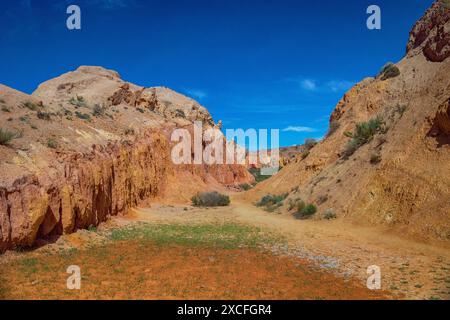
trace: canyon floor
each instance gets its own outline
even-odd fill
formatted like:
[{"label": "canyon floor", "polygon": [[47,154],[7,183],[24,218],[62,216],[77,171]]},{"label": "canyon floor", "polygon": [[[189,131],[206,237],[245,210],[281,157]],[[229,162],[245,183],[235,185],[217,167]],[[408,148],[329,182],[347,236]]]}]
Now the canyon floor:
[{"label": "canyon floor", "polygon": [[[0,299],[450,299],[450,250],[444,246],[433,246],[399,238],[379,229],[354,226],[341,221],[299,221],[287,216],[269,213],[239,199],[240,195],[232,195],[232,205],[225,208],[203,209],[180,205],[155,204],[151,207],[133,210],[129,215],[114,218],[95,229],[85,230],[58,238],[52,243],[40,243],[40,248],[24,252],[10,252],[0,257]],[[367,267],[375,264],[381,268],[382,290],[374,291],[366,289]],[[70,265],[80,266],[82,279],[81,290],[68,290],[65,283],[70,275],[65,272]]]}]

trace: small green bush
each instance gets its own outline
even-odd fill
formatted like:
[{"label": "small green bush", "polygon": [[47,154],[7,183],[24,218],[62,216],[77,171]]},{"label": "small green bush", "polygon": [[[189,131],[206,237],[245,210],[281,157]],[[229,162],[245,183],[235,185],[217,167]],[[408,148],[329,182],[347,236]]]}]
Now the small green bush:
[{"label": "small green bush", "polygon": [[75,114],[78,118],[83,120],[90,121],[91,121],[91,116],[89,114],[81,113],[77,111],[76,110]]},{"label": "small green bush", "polygon": [[242,184],[241,183],[240,187],[242,190],[247,191],[253,188],[252,187],[250,184],[246,183]]},{"label": "small green bush", "polygon": [[317,204],[319,205],[323,204],[328,201],[328,195],[321,195],[317,200]]},{"label": "small green bush", "polygon": [[302,160],[306,159],[310,154],[310,151],[308,150],[304,150],[306,151],[302,152],[301,156]]},{"label": "small green bush", "polygon": [[396,77],[400,75],[400,71],[399,68],[392,63],[387,63],[382,69],[379,74],[380,77],[381,75],[381,80],[385,81],[385,80]]},{"label": "small green bush", "polygon": [[332,135],[339,129],[340,125],[340,123],[336,120],[334,120],[330,122],[329,129],[327,135],[328,137]]},{"label": "small green bush", "polygon": [[55,139],[51,138],[50,137],[47,141],[47,146],[52,149],[57,149],[58,145]]},{"label": "small green bush", "polygon": [[382,160],[381,155],[377,153],[378,154],[372,154],[370,159],[370,163],[375,165],[376,164],[380,163]]},{"label": "small green bush", "polygon": [[96,104],[93,109],[93,113],[92,111],[93,116],[100,117],[104,115],[106,111],[106,108],[103,106],[98,105],[100,104]]},{"label": "small green bush", "polygon": [[208,207],[227,206],[230,204],[230,200],[229,196],[221,194],[217,192],[201,192],[203,193],[198,193],[194,196],[191,199],[192,203],[194,206],[203,207]]},{"label": "small green bush", "polygon": [[329,220],[336,219],[337,217],[333,209],[327,209],[323,214],[323,218],[327,220]]},{"label": "small green bush", "polygon": [[0,128],[0,145],[2,145],[7,146],[13,139],[17,138],[17,134],[7,130],[2,130],[4,129]]},{"label": "small green bush", "polygon": [[273,205],[279,203],[283,201],[288,197],[288,193],[283,193],[285,194],[277,195],[272,195],[270,194],[263,197],[262,197],[260,201],[256,203],[256,206],[261,207]]},{"label": "small green bush", "polygon": [[22,107],[26,108],[30,110],[35,111],[39,109],[38,105],[32,102],[28,101],[27,101],[23,103],[22,102]]},{"label": "small green bush", "polygon": [[316,146],[318,142],[317,141],[316,139],[308,138],[307,140],[306,138],[304,145],[307,150],[310,150]]},{"label": "small green bush", "polygon": [[135,130],[132,128],[127,128],[126,130],[125,128],[124,134],[127,135],[133,135],[135,134]]},{"label": "small green bush", "polygon": [[76,97],[72,97],[69,101],[70,104],[75,106],[76,107],[87,107],[87,104],[84,98],[85,97],[79,96],[77,95]]},{"label": "small green bush", "polygon": [[344,151],[344,156],[347,157],[351,156],[352,154],[362,146],[370,141],[376,133],[380,131],[383,121],[381,117],[378,116],[366,122],[356,124],[356,129],[354,133],[346,132],[345,135],[352,138],[347,144]]},{"label": "small green bush", "polygon": [[268,175],[262,175],[261,173],[261,169],[259,168],[250,168],[249,171],[254,177],[255,179],[255,185],[270,178],[272,176]]}]

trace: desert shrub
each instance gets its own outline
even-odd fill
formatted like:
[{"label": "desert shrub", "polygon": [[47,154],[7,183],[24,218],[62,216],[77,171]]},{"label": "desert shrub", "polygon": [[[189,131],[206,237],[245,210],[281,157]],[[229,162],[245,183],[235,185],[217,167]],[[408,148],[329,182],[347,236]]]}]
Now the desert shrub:
[{"label": "desert shrub", "polygon": [[407,109],[407,106],[406,105],[402,105],[398,104],[395,108],[395,112],[399,114],[400,116],[401,118]]},{"label": "desert shrub", "polygon": [[230,198],[226,195],[221,194],[217,192],[201,192],[203,193],[198,193],[194,196],[191,199],[193,205],[196,206],[203,207],[207,207],[228,206],[230,203]]},{"label": "desert shrub", "polygon": [[255,179],[255,186],[258,182],[259,183],[265,180],[266,180],[272,176],[266,175],[262,175],[261,173],[261,169],[259,168],[250,168],[249,171],[254,177]]},{"label": "desert shrub", "polygon": [[0,145],[2,145],[7,146],[13,139],[17,138],[17,134],[14,133],[10,131],[0,128]]},{"label": "desert shrub", "polygon": [[85,97],[79,96],[77,95],[76,97],[72,97],[69,101],[70,104],[75,106],[76,107],[87,107],[87,104],[84,98]]},{"label": "desert shrub", "polygon": [[141,113],[144,113],[146,111],[144,109],[140,108],[136,108],[137,111]]},{"label": "desert shrub", "polygon": [[51,114],[47,112],[38,111],[37,116],[39,119],[49,121],[51,120]]},{"label": "desert shrub", "polygon": [[302,152],[301,156],[302,160],[306,159],[310,154],[310,151],[308,150],[304,150],[306,151]]},{"label": "desert shrub", "polygon": [[388,79],[396,77],[400,75],[400,71],[397,66],[396,66],[392,63],[387,63],[381,70],[378,76],[380,76],[383,81]]},{"label": "desert shrub", "polygon": [[127,128],[124,132],[125,135],[133,135],[135,134],[135,130],[132,128]]},{"label": "desert shrub", "polygon": [[93,113],[92,111],[93,116],[99,117],[104,115],[106,111],[106,109],[105,107],[98,104],[95,104],[93,108]]},{"label": "desert shrub", "polygon": [[307,204],[309,205],[304,206],[301,210],[295,213],[295,217],[298,219],[308,218],[312,216],[317,212],[317,208],[316,206],[312,204]]},{"label": "desert shrub", "polygon": [[252,187],[250,184],[246,183],[242,184],[241,183],[240,187],[242,190],[247,191],[251,189]]},{"label": "desert shrub", "polygon": [[47,146],[52,149],[55,149],[59,146],[58,145],[55,139],[51,138],[50,137],[47,141]]},{"label": "desert shrub", "polygon": [[75,115],[80,119],[89,121],[91,120],[91,116],[89,114],[81,113],[77,111],[76,110]]},{"label": "desert shrub", "polygon": [[340,125],[340,123],[336,120],[334,120],[330,122],[329,129],[327,135],[327,136],[331,136],[332,135],[339,129]]},{"label": "desert shrub", "polygon": [[349,157],[350,156],[363,145],[369,142],[373,137],[376,133],[380,131],[383,122],[381,117],[378,116],[372,119],[367,122],[359,123],[356,125],[356,129],[354,133],[347,132],[344,134],[352,139],[347,143],[344,152],[344,157]]},{"label": "desert shrub", "polygon": [[23,116],[19,117],[19,120],[22,122],[27,123],[29,122],[29,118],[26,114],[26,116]]},{"label": "desert shrub", "polygon": [[328,195],[321,195],[317,200],[317,204],[320,205],[328,201]]},{"label": "desert shrub", "polygon": [[329,220],[336,219],[337,217],[333,209],[327,209],[323,214],[323,218],[327,220]]},{"label": "desert shrub", "polygon": [[382,160],[381,155],[378,153],[374,154],[372,154],[370,159],[370,163],[373,164],[377,164],[381,162]]},{"label": "desert shrub", "polygon": [[11,112],[9,108],[8,107],[4,105],[4,106],[1,107],[1,110],[4,112],[9,112],[7,113]]},{"label": "desert shrub", "polygon": [[283,193],[285,194],[277,195],[273,195],[269,194],[261,198],[256,204],[256,206],[261,207],[270,206],[279,203],[283,202],[288,196],[288,193]]},{"label": "desert shrub", "polygon": [[26,108],[30,110],[35,111],[39,109],[38,105],[32,102],[28,101],[27,101],[23,103],[22,102],[22,107]]},{"label": "desert shrub", "polygon": [[288,204],[288,211],[291,211],[295,209],[296,211],[297,212],[303,209],[306,204],[305,203],[302,199],[298,198],[294,199],[289,199]]}]

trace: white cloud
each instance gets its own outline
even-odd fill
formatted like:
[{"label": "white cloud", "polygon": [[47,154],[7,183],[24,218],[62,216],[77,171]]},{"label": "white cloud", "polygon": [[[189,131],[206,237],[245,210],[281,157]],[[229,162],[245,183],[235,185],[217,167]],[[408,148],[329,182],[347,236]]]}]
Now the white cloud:
[{"label": "white cloud", "polygon": [[316,81],[309,79],[305,79],[301,81],[300,84],[302,88],[309,91],[313,91],[317,89],[317,86]]},{"label": "white cloud", "polygon": [[205,91],[196,89],[185,89],[184,91],[190,96],[194,98],[201,99],[205,98],[207,97],[207,93]]},{"label": "white cloud", "polygon": [[317,130],[313,128],[309,127],[301,126],[288,126],[281,131],[286,132],[299,132],[297,133],[305,132],[309,133],[316,132]]}]

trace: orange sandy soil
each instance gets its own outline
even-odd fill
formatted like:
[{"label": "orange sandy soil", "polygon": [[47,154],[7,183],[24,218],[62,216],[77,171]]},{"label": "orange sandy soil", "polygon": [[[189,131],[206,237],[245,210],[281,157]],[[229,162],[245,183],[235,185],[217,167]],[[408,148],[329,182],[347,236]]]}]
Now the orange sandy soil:
[{"label": "orange sandy soil", "polygon": [[[154,204],[151,208],[138,209],[123,217],[116,217],[101,225],[97,232],[81,230],[76,233],[60,237],[56,243],[42,245],[39,249],[28,252],[9,252],[0,256],[0,299],[373,299],[450,299],[450,249],[446,246],[436,246],[401,238],[382,229],[351,225],[343,221],[299,221],[286,216],[266,212],[234,197],[231,206],[226,208],[201,209],[183,205]],[[110,230],[120,230],[136,223],[179,225],[220,225],[228,223],[257,227],[264,231],[282,235],[286,241],[281,248],[269,245],[266,249],[234,248],[222,249],[206,244],[201,246],[183,245],[172,243],[158,244],[148,241],[126,240],[112,241],[101,234]],[[382,271],[382,292],[375,293],[366,289],[367,266],[378,265]],[[82,289],[78,291],[66,290],[67,270],[68,265],[80,265],[82,275]]]},{"label": "orange sandy soil", "polygon": [[[2,266],[3,284],[0,298],[7,299],[366,299],[383,298],[383,294],[372,292],[353,280],[346,280],[314,268],[305,260],[272,255],[272,253],[247,249],[217,249],[205,247],[163,246],[133,241],[118,241],[111,245],[61,254],[35,255],[35,263],[25,263],[18,260]],[[82,274],[82,290],[68,290],[65,284],[69,275],[65,273],[67,267],[72,264],[80,266]]]}]

